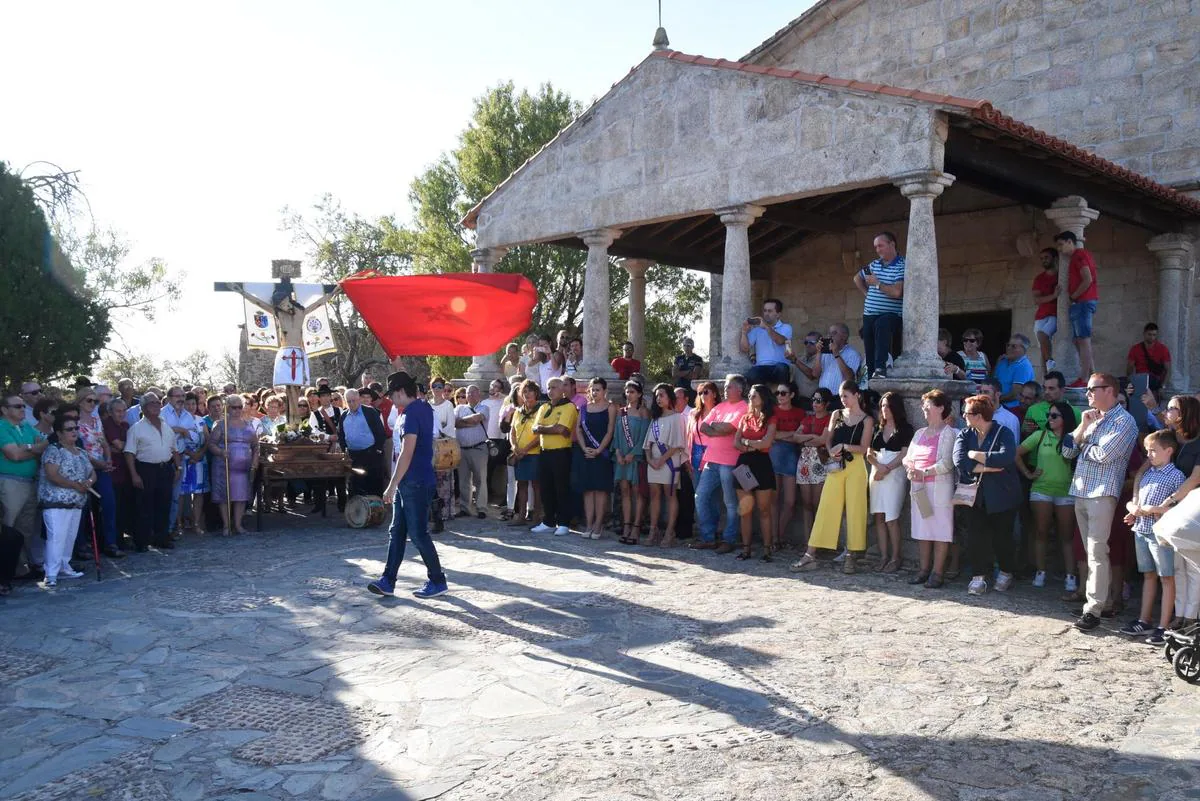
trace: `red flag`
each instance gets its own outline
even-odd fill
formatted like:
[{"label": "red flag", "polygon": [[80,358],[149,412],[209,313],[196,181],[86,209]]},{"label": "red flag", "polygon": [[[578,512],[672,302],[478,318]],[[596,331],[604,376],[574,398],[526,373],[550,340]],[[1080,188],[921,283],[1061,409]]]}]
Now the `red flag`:
[{"label": "red flag", "polygon": [[388,357],[437,355],[450,356],[471,356],[494,352],[531,327],[532,312],[538,298],[532,283],[523,275],[506,273],[457,273],[411,276],[381,276],[368,270],[341,281],[341,286],[381,344]]}]

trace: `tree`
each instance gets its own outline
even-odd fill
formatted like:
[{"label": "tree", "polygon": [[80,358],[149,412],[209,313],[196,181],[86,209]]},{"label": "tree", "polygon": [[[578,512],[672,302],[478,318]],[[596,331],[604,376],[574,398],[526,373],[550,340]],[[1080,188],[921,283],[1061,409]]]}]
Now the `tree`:
[{"label": "tree", "polygon": [[91,227],[81,234],[73,224],[59,221],[54,226],[55,236],[70,259],[83,273],[89,293],[117,320],[131,314],[139,314],[152,322],[163,305],[170,309],[179,296],[184,273],[170,271],[165,261],[159,258],[151,258],[139,265],[127,264],[132,244],[116,229]]},{"label": "tree", "polygon": [[[495,87],[476,100],[470,122],[459,138],[458,147],[442,156],[411,183],[409,198],[413,208],[413,225],[396,231],[394,250],[410,255],[414,271],[432,273],[469,271],[474,234],[459,224],[465,213],[530,158],[581,112],[581,105],[547,83],[532,94],[527,90],[517,93],[511,82]],[[539,300],[533,315],[533,329],[551,334],[562,327],[578,331],[582,323],[585,252],[546,244],[513,248],[497,266],[498,271],[520,273],[530,278],[539,292]],[[699,316],[708,295],[704,280],[685,270],[658,266],[648,273],[648,297],[657,299],[647,308],[647,358],[659,362],[666,351],[676,351],[679,337]],[[617,324],[628,294],[628,275],[620,268],[610,269],[610,295],[615,309],[613,331],[625,330]],[[438,360],[439,367],[462,370],[468,360]]]},{"label": "tree", "polygon": [[115,391],[119,380],[127,378],[133,381],[136,390],[140,391],[152,386],[163,388],[170,383],[170,377],[164,369],[145,353],[126,353],[110,350],[95,370],[98,382],[106,384]]},{"label": "tree", "polygon": [[4,292],[0,294],[0,316],[8,336],[0,352],[0,381],[8,385],[34,377],[46,380],[89,369],[112,328],[107,310],[90,296],[81,272],[71,264],[53,242],[45,215],[37,203],[32,189],[0,161],[0,266],[5,282]]},{"label": "tree", "polygon": [[[284,207],[281,229],[292,234],[294,241],[306,248],[321,282],[336,283],[365,269],[385,275],[401,274],[409,269],[411,259],[396,247],[397,228],[393,217],[382,217],[374,221],[346,212],[338,201],[326,193],[312,208],[312,214],[307,215]],[[377,341],[366,326],[357,310],[344,294],[338,293],[328,305],[331,324],[338,351],[333,361],[338,382],[354,386],[364,369],[386,363]]]}]

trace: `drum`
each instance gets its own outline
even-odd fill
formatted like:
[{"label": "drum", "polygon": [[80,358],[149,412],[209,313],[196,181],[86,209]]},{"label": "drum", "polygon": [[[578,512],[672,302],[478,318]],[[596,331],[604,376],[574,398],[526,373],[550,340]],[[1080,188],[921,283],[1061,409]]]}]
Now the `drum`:
[{"label": "drum", "polygon": [[347,499],[344,514],[348,526],[357,529],[379,526],[383,522],[385,515],[385,507],[381,496],[353,496]]},{"label": "drum", "polygon": [[444,471],[454,469],[458,466],[461,460],[461,451],[456,439],[445,437],[436,437],[433,442],[433,467],[435,471]]}]

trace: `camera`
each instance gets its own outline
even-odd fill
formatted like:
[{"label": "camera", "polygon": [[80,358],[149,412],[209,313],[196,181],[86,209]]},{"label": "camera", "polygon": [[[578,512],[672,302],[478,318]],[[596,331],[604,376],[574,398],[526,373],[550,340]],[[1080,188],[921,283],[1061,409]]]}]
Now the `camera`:
[{"label": "camera", "polygon": [[748,317],[746,321],[748,325],[753,326],[758,326],[762,324],[762,317]]},{"label": "camera", "polygon": [[832,339],[829,337],[820,337],[820,352],[824,354],[832,354]]}]

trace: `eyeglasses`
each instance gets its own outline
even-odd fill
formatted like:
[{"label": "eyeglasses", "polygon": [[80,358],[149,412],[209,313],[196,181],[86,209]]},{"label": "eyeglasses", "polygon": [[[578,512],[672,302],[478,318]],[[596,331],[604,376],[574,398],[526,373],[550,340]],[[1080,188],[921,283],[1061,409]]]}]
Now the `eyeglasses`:
[{"label": "eyeglasses", "polygon": [[962,340],[965,343],[969,342],[972,343],[978,342],[978,339],[974,337],[963,337]]},{"label": "eyeglasses", "polygon": [[430,387],[435,390],[440,390],[445,388],[445,384],[434,384]]},{"label": "eyeglasses", "polygon": [[828,401],[819,396],[815,396],[810,400],[814,403],[824,404]]},{"label": "eyeglasses", "polygon": [[714,390],[710,389],[705,389],[699,394],[704,395],[711,395],[715,394]]},{"label": "eyeglasses", "polygon": [[1101,389],[1109,388],[1113,385],[1097,385],[1093,386],[1088,386],[1084,392],[1088,394],[1091,394]]},{"label": "eyeglasses", "polygon": [[305,402],[304,402],[296,404],[300,407],[304,407],[306,408],[310,405],[309,404]]},{"label": "eyeglasses", "polygon": [[68,426],[62,428],[61,431],[62,433],[75,432],[79,431],[77,426]]},{"label": "eyeglasses", "polygon": [[804,340],[804,345],[809,346],[815,346],[820,343],[816,340],[809,340]]}]

